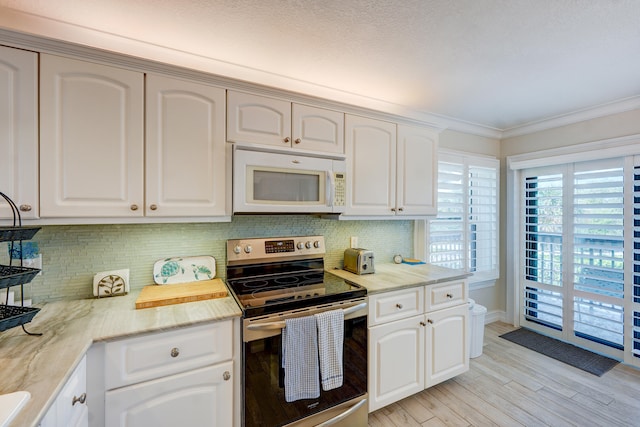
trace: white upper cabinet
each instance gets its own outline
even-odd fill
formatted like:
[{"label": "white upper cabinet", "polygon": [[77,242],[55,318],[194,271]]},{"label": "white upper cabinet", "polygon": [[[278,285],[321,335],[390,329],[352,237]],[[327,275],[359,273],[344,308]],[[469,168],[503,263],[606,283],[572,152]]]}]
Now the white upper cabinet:
[{"label": "white upper cabinet", "polygon": [[216,216],[229,215],[226,202],[225,131],[225,89],[156,75],[146,75],[146,196],[145,215],[150,216]]},{"label": "white upper cabinet", "polygon": [[437,133],[427,128],[411,127],[363,117],[346,115],[345,124],[345,144],[347,159],[347,176],[350,181],[347,194],[347,205],[345,215],[360,216],[419,216],[436,215],[437,156]]},{"label": "white upper cabinet", "polygon": [[358,116],[346,115],[345,120],[345,149],[347,160],[347,204],[344,215],[391,215],[395,214],[396,192],[396,124]]},{"label": "white upper cabinet", "polygon": [[229,91],[227,98],[227,141],[234,142],[250,143],[268,145],[285,148],[289,147],[304,150],[342,154],[344,150],[344,114],[336,111],[304,105],[267,97],[239,92]]},{"label": "white upper cabinet", "polygon": [[40,197],[42,217],[91,217],[142,216],[144,211],[143,188],[143,77],[142,73],[82,61],[42,54],[40,80],[41,143],[40,148]]},{"label": "white upper cabinet", "polygon": [[[0,190],[13,200],[19,208],[23,219],[33,219],[38,217],[39,210],[38,191],[38,108],[37,53],[5,47],[0,48]],[[12,212],[9,206],[4,200],[0,198],[0,218],[13,218]]]},{"label": "white upper cabinet", "polygon": [[437,215],[436,199],[437,193],[437,133],[431,129],[398,125],[397,158],[397,182],[396,205],[398,215]]},{"label": "white upper cabinet", "polygon": [[292,123],[293,147],[309,150],[343,154],[344,152],[344,113],[336,111],[330,110],[294,103],[292,109],[293,125]]}]

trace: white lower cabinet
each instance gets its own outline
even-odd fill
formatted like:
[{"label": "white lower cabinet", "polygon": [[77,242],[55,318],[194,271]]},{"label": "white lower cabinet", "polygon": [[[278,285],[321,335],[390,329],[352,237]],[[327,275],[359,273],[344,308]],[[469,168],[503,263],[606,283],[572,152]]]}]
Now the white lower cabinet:
[{"label": "white lower cabinet", "polygon": [[88,427],[89,423],[88,408],[86,403],[87,393],[86,366],[86,357],[84,357],[71,376],[39,425],[41,427]]},{"label": "white lower cabinet", "polygon": [[105,427],[128,427],[227,426],[231,425],[233,401],[233,383],[229,381],[234,364],[230,361],[213,366],[198,369],[106,392],[105,401]]},{"label": "white lower cabinet", "polygon": [[368,371],[369,413],[467,371],[469,367],[469,351],[467,340],[468,307],[467,302],[467,281],[456,281],[421,287],[417,287],[369,296],[369,366]]},{"label": "white lower cabinet", "polygon": [[92,427],[164,427],[187,426],[227,427],[238,425],[238,381],[235,377],[234,364],[239,353],[238,319],[215,322],[126,338],[119,340],[95,344],[89,352],[91,397],[89,404],[91,408],[90,418]]},{"label": "white lower cabinet", "polygon": [[468,304],[431,312],[426,315],[426,332],[425,349],[426,359],[425,386],[430,387],[467,371],[469,367],[469,349],[467,343]]},{"label": "white lower cabinet", "polygon": [[370,412],[418,392],[424,389],[425,354],[424,347],[425,340],[424,329],[420,324],[420,319],[424,316],[417,316],[370,328],[369,334],[369,408]]}]

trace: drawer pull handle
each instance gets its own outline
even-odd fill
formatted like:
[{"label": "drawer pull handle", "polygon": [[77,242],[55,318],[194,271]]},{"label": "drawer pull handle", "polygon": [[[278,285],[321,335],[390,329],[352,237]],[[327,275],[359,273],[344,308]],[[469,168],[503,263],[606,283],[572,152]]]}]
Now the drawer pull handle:
[{"label": "drawer pull handle", "polygon": [[72,406],[73,406],[77,403],[84,404],[86,401],[86,393],[82,393],[79,397],[74,396],[72,399]]},{"label": "drawer pull handle", "polygon": [[446,297],[450,299],[453,298],[453,295],[449,293],[445,295],[447,296]]},{"label": "drawer pull handle", "polygon": [[399,310],[403,308],[403,305],[399,303],[396,304],[397,309],[399,309]]},{"label": "drawer pull handle", "polygon": [[32,210],[32,206],[27,204],[22,204],[19,209],[24,212],[28,212]]},{"label": "drawer pull handle", "polygon": [[171,354],[170,352],[171,357],[175,358],[176,357],[180,354],[180,352],[178,348],[175,347],[171,349]]},{"label": "drawer pull handle", "polygon": [[223,374],[223,378],[226,382],[227,381],[231,378],[231,375],[229,371],[225,371]]},{"label": "drawer pull handle", "polygon": [[429,319],[427,319],[427,321],[429,324],[433,324],[433,320]]}]

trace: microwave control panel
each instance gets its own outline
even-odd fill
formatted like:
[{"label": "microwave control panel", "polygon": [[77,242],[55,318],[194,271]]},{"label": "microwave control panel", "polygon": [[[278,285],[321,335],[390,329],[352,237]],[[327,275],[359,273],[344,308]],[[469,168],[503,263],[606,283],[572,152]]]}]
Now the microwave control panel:
[{"label": "microwave control panel", "polygon": [[334,178],[335,188],[334,186],[333,206],[345,206],[346,192],[346,180],[344,172],[336,172],[334,174]]}]

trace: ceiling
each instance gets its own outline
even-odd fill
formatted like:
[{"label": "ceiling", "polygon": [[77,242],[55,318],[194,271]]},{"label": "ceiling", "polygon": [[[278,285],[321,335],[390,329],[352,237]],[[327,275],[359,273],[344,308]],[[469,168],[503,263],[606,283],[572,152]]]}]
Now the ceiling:
[{"label": "ceiling", "polygon": [[[296,91],[339,101],[373,105],[380,109],[401,109],[436,122],[440,119],[502,132],[595,108],[620,105],[640,107],[640,1],[636,0],[82,0],[0,0],[1,9],[40,19],[37,23],[10,28],[41,35],[57,34],[51,29],[60,24],[77,28],[68,41],[82,42],[83,31],[126,40],[137,46],[151,46],[204,61],[211,72]],[[12,27],[8,20],[0,21],[0,27]]]}]

